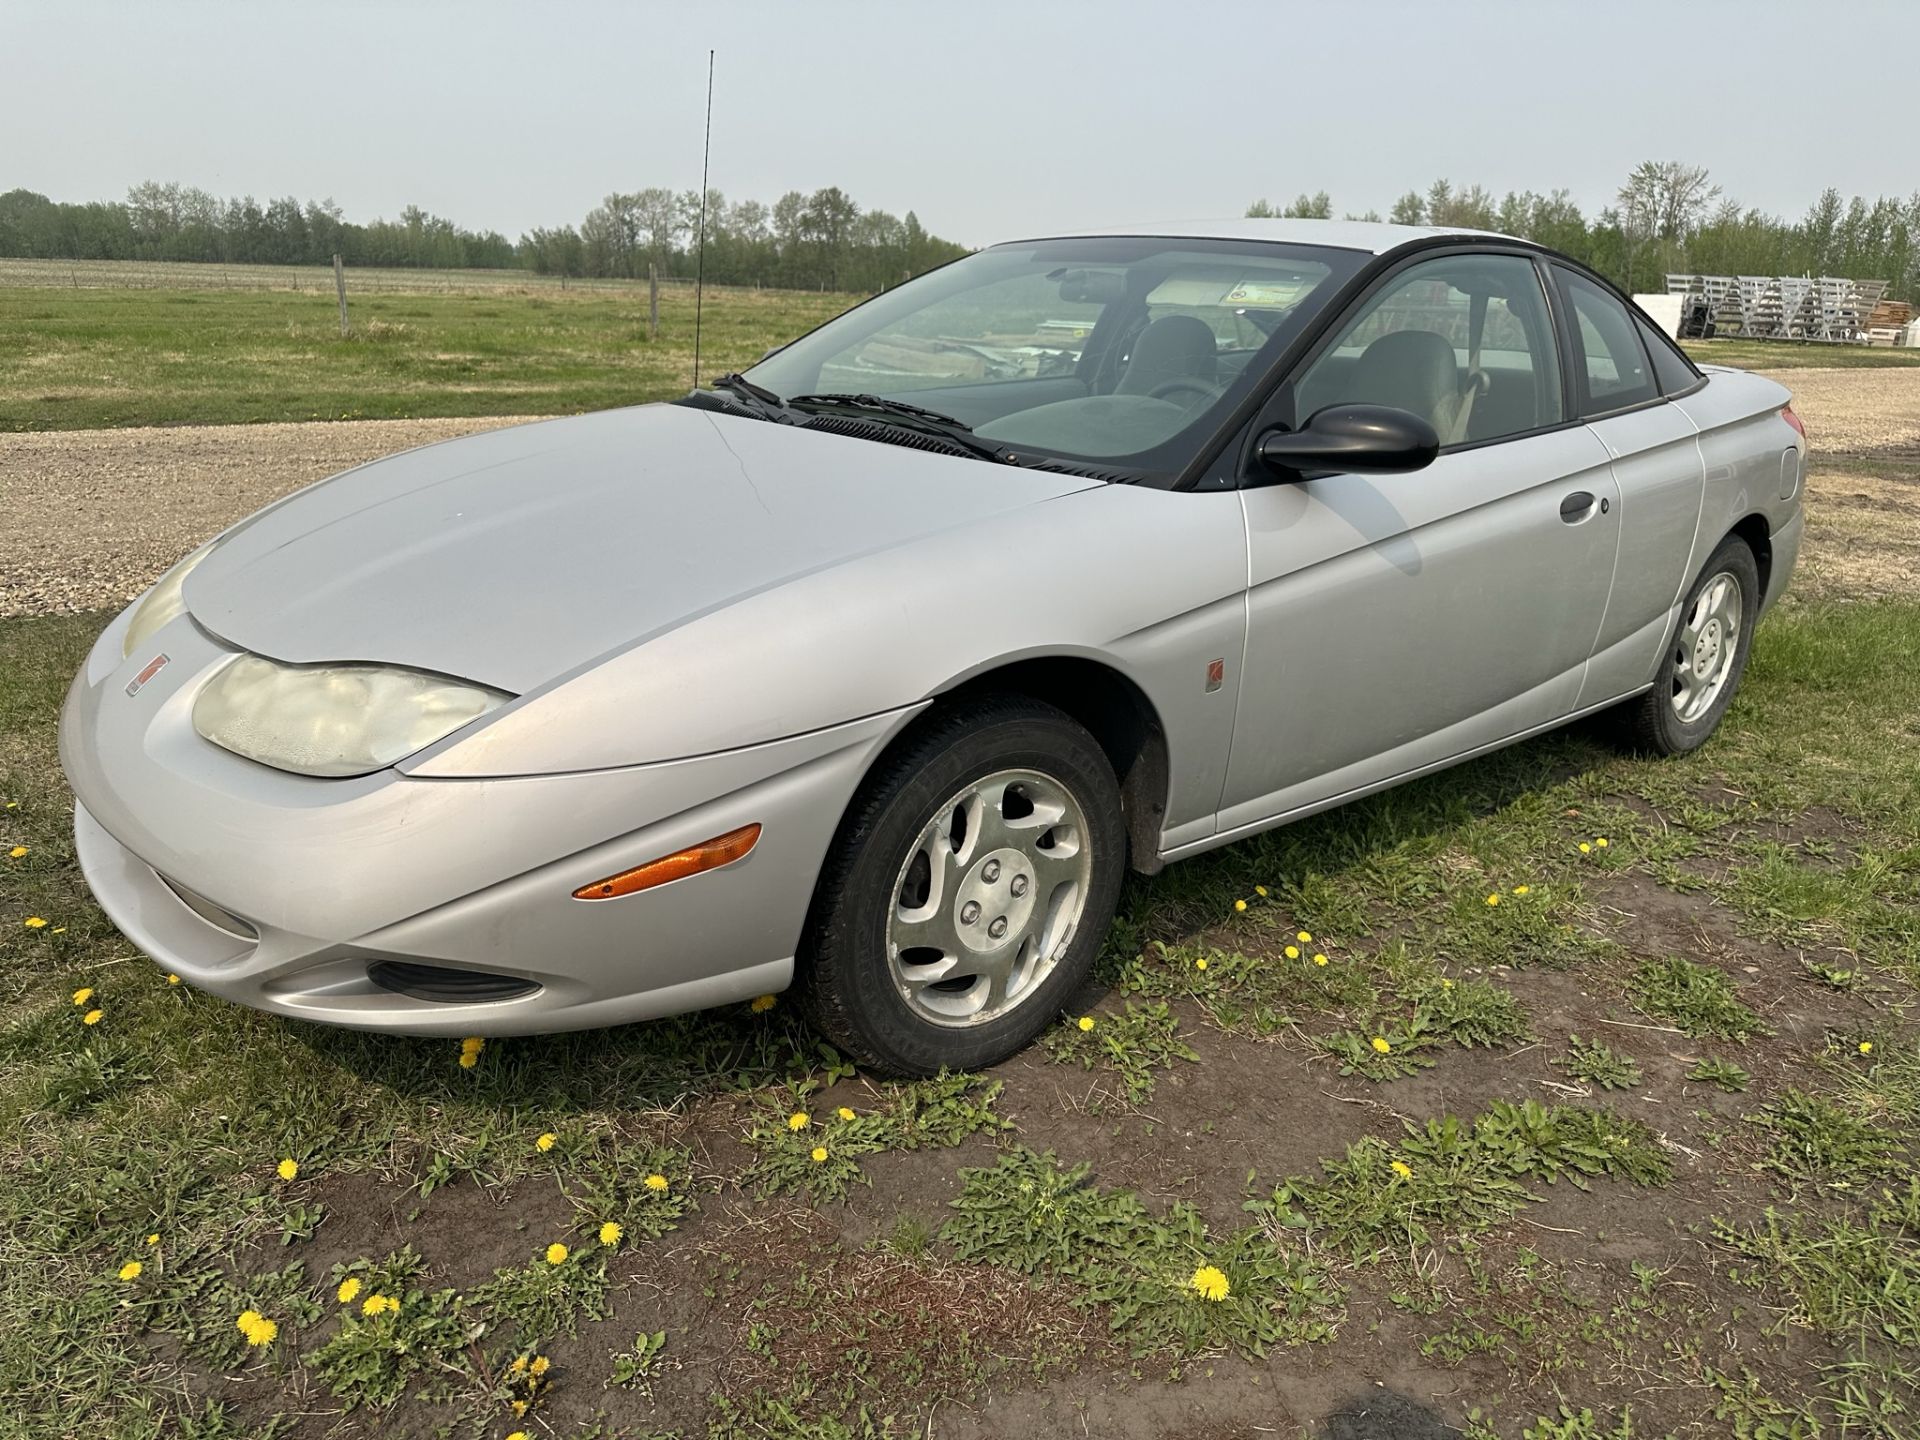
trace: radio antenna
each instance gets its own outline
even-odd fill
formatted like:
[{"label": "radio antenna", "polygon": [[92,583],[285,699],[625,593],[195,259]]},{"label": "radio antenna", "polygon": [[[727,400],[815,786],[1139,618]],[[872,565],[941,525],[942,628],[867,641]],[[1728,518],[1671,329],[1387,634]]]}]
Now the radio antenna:
[{"label": "radio antenna", "polygon": [[693,387],[699,388],[704,270],[704,245],[707,214],[714,62],[714,51],[710,48],[706,109],[705,133],[696,264],[696,329],[693,368]]}]

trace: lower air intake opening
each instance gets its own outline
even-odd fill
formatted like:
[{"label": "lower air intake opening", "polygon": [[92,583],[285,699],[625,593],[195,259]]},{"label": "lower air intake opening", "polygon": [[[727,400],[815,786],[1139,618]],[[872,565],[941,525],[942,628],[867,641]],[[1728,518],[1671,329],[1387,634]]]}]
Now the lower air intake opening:
[{"label": "lower air intake opening", "polygon": [[468,1003],[509,1000],[533,993],[540,988],[536,982],[520,977],[400,961],[378,961],[368,966],[368,979],[381,988],[420,1000],[445,1003]]}]

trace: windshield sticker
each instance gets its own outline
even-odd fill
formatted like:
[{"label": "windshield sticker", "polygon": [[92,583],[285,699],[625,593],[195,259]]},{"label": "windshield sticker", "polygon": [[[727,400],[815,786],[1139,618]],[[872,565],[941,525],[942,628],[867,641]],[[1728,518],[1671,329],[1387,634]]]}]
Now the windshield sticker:
[{"label": "windshield sticker", "polygon": [[1303,280],[1241,280],[1223,297],[1221,303],[1259,308],[1284,308],[1296,302],[1309,287]]}]

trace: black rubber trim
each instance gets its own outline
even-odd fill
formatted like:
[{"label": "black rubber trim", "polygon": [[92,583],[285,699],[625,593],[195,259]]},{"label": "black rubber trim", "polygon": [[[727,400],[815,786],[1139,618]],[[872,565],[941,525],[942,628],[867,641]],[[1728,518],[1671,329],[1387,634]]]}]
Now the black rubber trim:
[{"label": "black rubber trim", "polygon": [[540,990],[538,983],[522,977],[444,967],[404,961],[382,960],[368,965],[368,979],[378,987],[419,1000],[441,1003],[469,1003],[503,1001],[522,997]]}]

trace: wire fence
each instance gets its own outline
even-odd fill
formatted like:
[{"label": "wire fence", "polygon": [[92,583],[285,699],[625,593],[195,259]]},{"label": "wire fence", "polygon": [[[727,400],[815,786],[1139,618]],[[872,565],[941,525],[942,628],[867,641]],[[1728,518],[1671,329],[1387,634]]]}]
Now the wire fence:
[{"label": "wire fence", "polygon": [[[107,260],[57,260],[0,258],[0,288],[31,288],[281,291],[333,292],[335,279],[330,266]],[[588,279],[540,274],[524,270],[435,270],[402,268],[348,267],[349,290],[354,293],[484,294],[488,293],[576,291],[647,292],[647,279]],[[691,289],[692,278],[660,277],[661,289]]]}]

